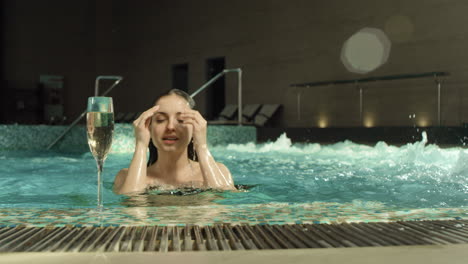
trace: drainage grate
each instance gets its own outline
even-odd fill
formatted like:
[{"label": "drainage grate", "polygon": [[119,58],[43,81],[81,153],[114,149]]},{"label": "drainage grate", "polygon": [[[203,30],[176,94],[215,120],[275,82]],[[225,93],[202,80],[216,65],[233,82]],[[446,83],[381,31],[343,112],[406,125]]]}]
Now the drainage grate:
[{"label": "drainage grate", "polygon": [[199,226],[195,225],[179,226],[98,227],[6,227],[0,228],[0,252],[131,252],[154,251],[158,252],[179,251],[217,251],[267,249],[362,247],[375,246],[449,244],[468,243],[468,220],[452,220],[448,221],[413,221],[382,223],[307,224],[281,225],[238,225],[222,224],[211,226]]}]

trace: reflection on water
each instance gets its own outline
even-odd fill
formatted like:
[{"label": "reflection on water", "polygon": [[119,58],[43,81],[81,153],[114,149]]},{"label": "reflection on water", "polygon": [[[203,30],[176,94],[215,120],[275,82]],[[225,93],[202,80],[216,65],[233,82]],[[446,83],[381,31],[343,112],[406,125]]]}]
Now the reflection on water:
[{"label": "reflection on water", "polygon": [[166,192],[154,191],[150,191],[147,193],[135,195],[131,195],[122,200],[121,205],[126,207],[121,208],[122,212],[134,219],[139,224],[143,225],[151,219],[159,219],[160,215],[153,210],[175,210],[172,215],[168,215],[168,220],[175,223],[204,222],[211,222],[220,217],[223,211],[224,207],[220,208],[214,201],[224,198],[220,194],[212,191],[192,190],[175,190]]},{"label": "reflection on water", "polygon": [[175,206],[195,206],[215,204],[214,201],[215,200],[222,198],[222,196],[218,194],[211,192],[204,192],[191,195],[176,195],[168,193],[148,193],[128,196],[122,200],[121,205],[129,207],[152,207]]},{"label": "reflection on water", "polygon": [[[120,205],[128,207],[152,207],[175,206],[200,206],[217,204],[215,200],[219,201],[225,198],[222,194],[224,193],[223,191],[205,190],[198,188],[181,188],[173,190],[149,190],[148,192],[141,194],[128,195],[123,198]],[[256,186],[254,185],[235,185],[238,190],[233,192],[245,192]]]}]

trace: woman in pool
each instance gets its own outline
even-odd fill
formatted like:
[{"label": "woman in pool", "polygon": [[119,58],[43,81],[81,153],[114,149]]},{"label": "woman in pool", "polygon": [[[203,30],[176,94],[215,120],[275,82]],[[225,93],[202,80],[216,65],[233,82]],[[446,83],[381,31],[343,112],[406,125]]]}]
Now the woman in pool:
[{"label": "woman in pool", "polygon": [[[136,142],[134,155],[129,167],[119,171],[115,178],[114,185],[114,192],[121,194],[145,192],[148,188],[169,189],[175,189],[184,187],[225,190],[235,190],[231,174],[226,166],[215,161],[208,148],[206,139],[207,123],[198,111],[193,110],[195,103],[189,95],[180,90],[173,89],[158,98],[154,106],[140,115],[133,123]],[[150,152],[149,159],[147,159],[147,149],[148,145]]]}]

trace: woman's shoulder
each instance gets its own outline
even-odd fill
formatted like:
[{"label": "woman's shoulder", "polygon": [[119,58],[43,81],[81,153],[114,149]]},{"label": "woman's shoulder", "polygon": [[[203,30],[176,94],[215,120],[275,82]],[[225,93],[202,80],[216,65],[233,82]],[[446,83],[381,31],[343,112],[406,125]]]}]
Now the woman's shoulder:
[{"label": "woman's shoulder", "polygon": [[216,163],[218,167],[222,172],[230,175],[230,172],[228,168],[223,163],[217,162]]},{"label": "woman's shoulder", "polygon": [[129,174],[128,173],[129,168],[128,170],[128,168],[124,168],[122,169],[117,173],[116,177],[123,175],[122,176]]},{"label": "woman's shoulder", "polygon": [[114,180],[114,184],[113,188],[115,192],[119,192],[118,191],[125,180],[126,177],[128,173],[128,168],[123,168],[125,169],[121,169],[116,175]]},{"label": "woman's shoulder", "polygon": [[227,170],[227,168],[223,163],[217,162],[216,163],[217,165],[223,168],[226,168]]},{"label": "woman's shoulder", "polygon": [[115,178],[115,182],[119,182],[123,181],[126,177],[128,173],[128,168],[124,168],[122,169],[116,174]]}]

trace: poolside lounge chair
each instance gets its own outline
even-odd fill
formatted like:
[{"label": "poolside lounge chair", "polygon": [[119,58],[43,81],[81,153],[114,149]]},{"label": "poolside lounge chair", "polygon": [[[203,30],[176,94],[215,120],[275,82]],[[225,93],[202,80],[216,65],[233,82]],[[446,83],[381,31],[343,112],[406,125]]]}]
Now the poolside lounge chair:
[{"label": "poolside lounge chair", "polygon": [[122,117],[122,122],[126,123],[130,123],[134,121],[135,119],[136,113],[134,112],[128,112],[128,114],[127,112],[123,118]]},{"label": "poolside lounge chair", "polygon": [[117,112],[119,113],[116,113],[114,118],[114,122],[118,123],[123,122],[123,119],[125,115],[125,113],[121,112]]},{"label": "poolside lounge chair", "polygon": [[217,118],[214,120],[210,120],[209,119],[208,124],[217,125],[224,125],[237,124],[237,105],[231,104],[227,104],[224,108],[219,114]]},{"label": "poolside lounge chair", "polygon": [[220,113],[218,116],[217,120],[234,120],[236,114],[238,109],[237,105],[231,104],[229,104],[224,107],[224,108]]},{"label": "poolside lounge chair", "polygon": [[253,123],[254,118],[257,113],[262,105],[260,104],[246,104],[242,110],[243,122],[244,123]]},{"label": "poolside lounge chair", "polygon": [[255,116],[254,120],[254,124],[257,126],[263,126],[271,119],[273,115],[277,112],[281,105],[277,104],[266,104],[262,106],[260,110]]}]

